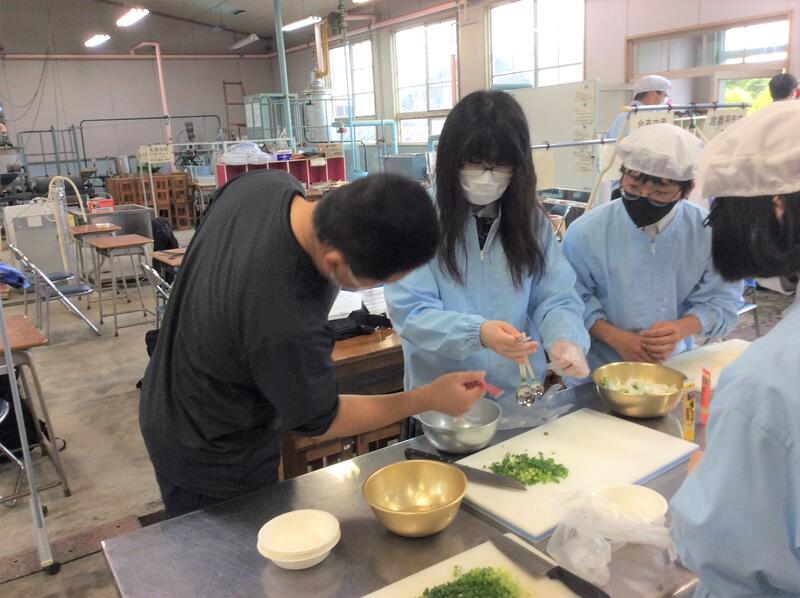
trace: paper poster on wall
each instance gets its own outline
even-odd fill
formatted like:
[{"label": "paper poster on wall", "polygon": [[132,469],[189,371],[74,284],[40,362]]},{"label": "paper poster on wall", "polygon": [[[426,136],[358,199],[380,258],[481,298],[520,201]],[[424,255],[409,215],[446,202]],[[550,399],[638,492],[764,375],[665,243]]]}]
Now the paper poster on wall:
[{"label": "paper poster on wall", "polygon": [[710,140],[731,125],[746,116],[747,112],[745,108],[721,108],[716,110],[710,111],[702,121],[702,128],[703,136],[708,140]]},{"label": "paper poster on wall", "polygon": [[537,180],[537,191],[556,188],[555,155],[554,150],[540,149],[532,151],[534,167]]},{"label": "paper poster on wall", "polygon": [[[573,139],[577,141],[588,140],[594,138],[596,109],[596,93],[594,87],[587,84],[578,89],[574,94],[573,105]],[[595,158],[594,151],[592,146],[579,147],[573,150],[574,157],[573,170],[577,175],[590,175],[594,173]]]}]

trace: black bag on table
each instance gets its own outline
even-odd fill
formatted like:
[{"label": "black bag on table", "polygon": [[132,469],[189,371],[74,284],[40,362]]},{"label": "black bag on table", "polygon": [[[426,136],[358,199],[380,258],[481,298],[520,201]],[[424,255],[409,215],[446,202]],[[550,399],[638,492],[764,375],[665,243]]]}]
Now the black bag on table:
[{"label": "black bag on table", "polygon": [[361,335],[368,335],[375,331],[379,327],[391,328],[391,323],[387,317],[380,315],[376,315],[370,314],[364,306],[359,310],[351,312],[350,315],[342,319],[331,321],[330,324],[334,332],[335,340],[342,340]]}]

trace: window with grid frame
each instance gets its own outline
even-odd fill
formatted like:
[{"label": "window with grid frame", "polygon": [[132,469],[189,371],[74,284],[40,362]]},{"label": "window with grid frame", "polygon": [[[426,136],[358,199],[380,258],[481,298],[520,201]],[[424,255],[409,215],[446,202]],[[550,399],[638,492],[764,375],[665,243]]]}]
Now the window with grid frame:
[{"label": "window with grid frame", "polygon": [[455,19],[419,26],[397,31],[394,35],[395,75],[396,100],[401,143],[426,144],[430,135],[439,135],[447,114],[457,100],[457,29]]},{"label": "window with grid frame", "polygon": [[535,86],[542,86],[581,81],[584,76],[584,0],[519,0],[498,5],[490,8],[491,65],[491,84],[519,84]]},{"label": "window with grid frame", "polygon": [[[628,40],[629,52],[629,79],[634,80],[649,73],[662,73],[669,77],[677,78],[706,76],[720,70],[734,72],[738,70],[749,71],[756,65],[780,69],[788,67],[789,51],[790,23],[788,15],[784,13],[769,17],[739,20],[737,24],[712,24],[653,35],[644,35]],[[730,78],[750,78],[736,76],[731,73]]]},{"label": "window with grid frame", "polygon": [[[329,51],[330,72],[329,77],[330,88],[333,94],[333,117],[345,123],[349,120],[351,107],[350,92],[352,92],[352,115],[354,120],[374,118],[376,113],[375,106],[374,78],[371,39],[334,48]],[[354,127],[356,140],[374,144],[377,136],[375,127]],[[350,130],[344,134],[344,141],[350,141]],[[348,89],[348,70],[350,75],[350,85],[353,89]]]}]

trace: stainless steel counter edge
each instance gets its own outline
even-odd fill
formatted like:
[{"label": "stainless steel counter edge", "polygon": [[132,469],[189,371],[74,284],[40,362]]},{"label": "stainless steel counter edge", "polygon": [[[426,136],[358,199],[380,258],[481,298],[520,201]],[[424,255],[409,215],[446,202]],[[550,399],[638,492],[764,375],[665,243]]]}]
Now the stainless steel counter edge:
[{"label": "stainless steel counter edge", "polygon": [[[408,445],[428,451],[433,447],[423,438],[418,438],[289,480],[228,502],[104,541],[103,550],[122,598],[172,598],[208,596],[252,597],[257,596],[284,597],[312,596],[316,598],[362,596],[485,542],[490,535],[505,530],[467,505],[463,506],[452,526],[430,538],[408,539],[390,533],[378,523],[362,496],[361,487],[368,476],[381,467],[403,459],[403,451]],[[326,560],[318,566],[302,571],[286,571],[275,566],[256,551],[257,532],[267,520],[282,513],[300,508],[319,508],[330,512],[340,520],[342,539]],[[576,409],[586,407],[607,411],[593,386],[587,385],[559,392],[557,400]],[[688,473],[685,463],[663,474],[647,484],[668,498],[672,496]],[[697,580],[688,571],[680,570],[672,596],[689,597]],[[639,423],[680,436],[680,422],[674,414],[663,418]],[[523,430],[500,432],[494,441],[499,442]],[[547,544],[545,540],[537,546],[543,550]]]}]

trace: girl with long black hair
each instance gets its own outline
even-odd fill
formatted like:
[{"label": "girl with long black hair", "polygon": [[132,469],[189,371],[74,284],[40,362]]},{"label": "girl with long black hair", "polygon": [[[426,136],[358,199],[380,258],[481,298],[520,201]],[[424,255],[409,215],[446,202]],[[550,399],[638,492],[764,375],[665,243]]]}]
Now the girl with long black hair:
[{"label": "girl with long black hair", "polygon": [[519,104],[505,92],[479,91],[466,96],[452,110],[443,127],[438,146],[435,183],[441,242],[436,258],[397,283],[385,287],[391,321],[402,337],[405,360],[405,387],[410,389],[424,384],[444,372],[468,369],[486,370],[487,380],[506,391],[501,402],[506,426],[518,423],[515,390],[520,380],[518,363],[530,357],[538,378],[543,379],[546,367],[545,349],[559,373],[580,378],[590,373],[584,357],[590,341],[583,323],[583,305],[574,288],[575,274],[560,250],[547,216],[536,196],[536,181],[531,154],[528,124]]}]

